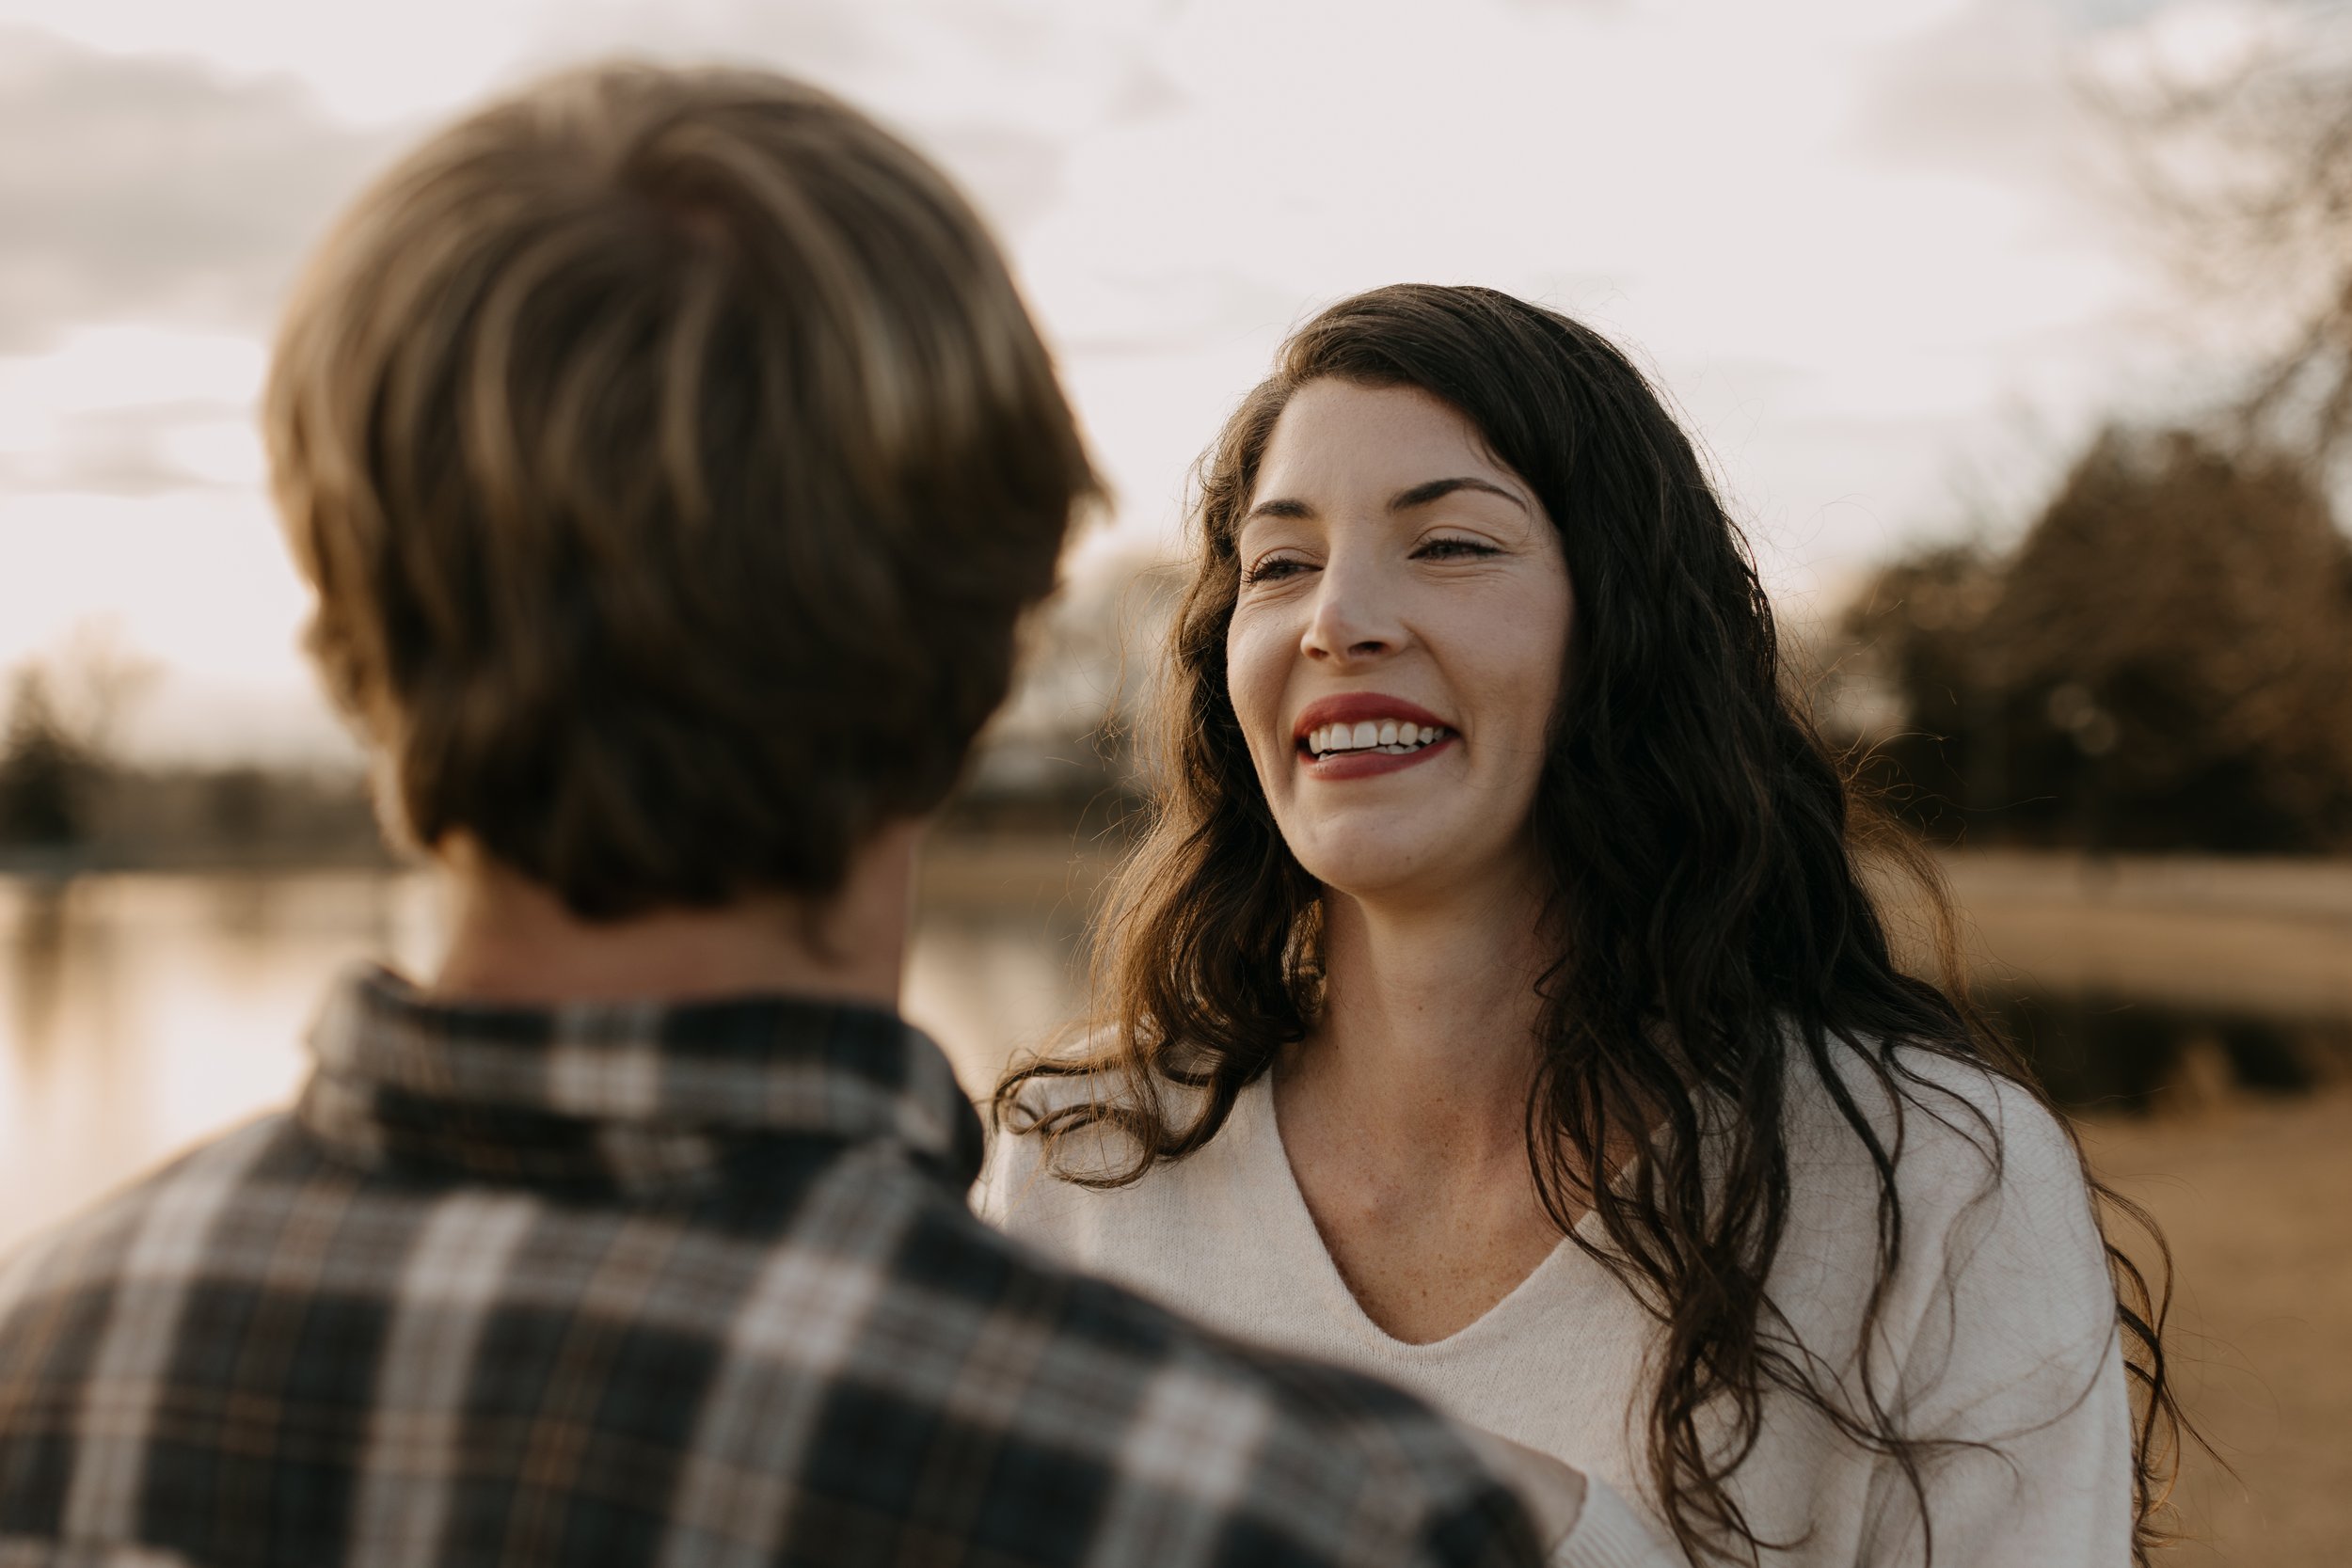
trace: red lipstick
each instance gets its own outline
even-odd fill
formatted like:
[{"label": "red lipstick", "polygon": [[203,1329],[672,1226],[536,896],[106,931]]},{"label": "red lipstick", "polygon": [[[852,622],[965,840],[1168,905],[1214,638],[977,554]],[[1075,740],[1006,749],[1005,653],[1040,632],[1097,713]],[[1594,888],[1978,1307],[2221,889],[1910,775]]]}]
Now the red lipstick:
[{"label": "red lipstick", "polygon": [[[1454,745],[1460,736],[1445,720],[1417,705],[1376,692],[1352,692],[1323,698],[1304,707],[1294,722],[1294,742],[1303,772],[1317,781],[1337,782],[1391,773],[1420,765]],[[1446,732],[1441,737],[1405,753],[1372,750],[1340,752],[1317,757],[1308,747],[1308,736],[1325,725],[1386,720]]]},{"label": "red lipstick", "polygon": [[1315,729],[1333,722],[1352,722],[1391,718],[1432,728],[1452,728],[1446,721],[1420,705],[1376,692],[1351,692],[1322,698],[1307,705],[1296,718],[1294,727],[1294,742],[1302,741]]}]

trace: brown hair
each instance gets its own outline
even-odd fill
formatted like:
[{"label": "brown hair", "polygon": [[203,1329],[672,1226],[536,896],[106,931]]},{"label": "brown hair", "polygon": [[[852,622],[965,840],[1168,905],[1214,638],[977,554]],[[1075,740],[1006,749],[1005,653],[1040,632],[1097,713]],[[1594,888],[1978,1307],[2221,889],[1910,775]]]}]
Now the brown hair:
[{"label": "brown hair", "polygon": [[318,601],[310,642],[333,693],[386,752],[388,805],[424,846],[459,830],[591,917],[723,900],[753,887],[823,895],[837,886],[850,850],[881,822],[937,806],[1008,686],[1019,614],[1049,592],[1073,513],[1097,487],[1049,358],[979,218],[932,166],[856,111],[802,84],[755,71],[608,67],[551,79],[442,132],[389,172],[346,215],[311,265],[279,337],[266,415],[277,501]]},{"label": "brown hair", "polygon": [[[1292,393],[1319,377],[1424,389],[1458,409],[1558,522],[1577,601],[1576,627],[1532,823],[1560,956],[1539,983],[1541,1070],[1527,1114],[1528,1156],[1539,1195],[1562,1231],[1616,1275],[1661,1325],[1645,1433],[1649,1481],[1683,1549],[1695,1560],[1758,1560],[1764,1549],[1728,1482],[1757,1437],[1768,1390],[1792,1395],[1850,1441],[1898,1465],[1925,1517],[1924,1465],[1951,1444],[1905,1433],[1893,1400],[1868,1374],[1857,1401],[1822,1383],[1788,1343],[1766,1286],[1789,1212],[1791,1177],[1784,1085],[1792,1058],[1807,1062],[1877,1169],[1876,1274],[1861,1340],[1867,1346],[1905,1247],[1895,1178],[1904,1107],[1963,1128],[1999,1171],[2000,1132],[1979,1106],[1938,1087],[1915,1053],[1975,1065],[2044,1101],[2026,1067],[1969,1006],[1959,985],[1951,913],[1930,859],[1858,803],[1784,682],[1772,614],[1740,539],[1690,443],[1637,370],[1609,341],[1568,319],[1490,290],[1397,285],[1342,301],[1296,332],[1201,464],[1197,568],[1178,610],[1159,729],[1160,786],[1149,830],[1115,886],[1099,928],[1095,1053],[1016,1063],[994,1098],[1000,1125],[1046,1138],[1049,1163],[1068,1180],[1115,1187],[1200,1148],[1220,1131],[1240,1092],[1307,1032],[1323,1003],[1321,890],[1281,841],[1227,693],[1226,636],[1239,589],[1235,537],[1276,422]],[[2180,1420],[2163,1354],[2161,1298],[2111,1243],[2117,1317],[2138,1402],[2135,1485],[2139,1555],[2153,1544]],[[1856,860],[1867,846],[1914,876],[1939,929],[1942,986],[1901,972]],[[1625,1184],[1593,1180],[1616,1138],[1661,1128]],[[1098,1075],[1092,1096],[1025,1096],[1039,1079]],[[1891,1134],[1867,1114],[1873,1097],[1896,1109]],[[1603,1228],[1597,1242],[1570,1223],[1589,1208]],[[2085,1173],[2113,1212],[2147,1221]]]}]

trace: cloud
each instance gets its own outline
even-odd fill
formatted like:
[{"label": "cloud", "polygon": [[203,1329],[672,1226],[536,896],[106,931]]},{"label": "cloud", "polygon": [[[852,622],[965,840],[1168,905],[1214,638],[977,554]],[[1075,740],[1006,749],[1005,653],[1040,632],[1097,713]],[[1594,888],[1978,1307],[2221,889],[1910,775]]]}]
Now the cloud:
[{"label": "cloud", "polygon": [[287,277],[332,212],[393,147],[383,135],[342,127],[289,80],[236,82],[192,59],[109,55],[29,28],[0,28],[0,355],[41,353],[77,323],[132,320],[264,332]]},{"label": "cloud", "polygon": [[2083,103],[2070,81],[2069,30],[2052,9],[2007,0],[1981,0],[1931,29],[1879,50],[1872,60],[1852,127],[1851,143],[1867,159],[1918,172],[1932,171],[1988,179],[2005,185],[2044,189],[2064,173],[2053,152],[2078,145],[2085,125]]},{"label": "cloud", "polygon": [[0,491],[32,494],[57,493],[142,497],[198,488],[220,488],[249,493],[262,482],[262,453],[249,408],[231,404],[191,402],[88,411],[59,420],[41,447],[30,452],[0,451]]},{"label": "cloud", "polygon": [[2113,164],[2129,127],[2116,119],[2106,101],[2153,70],[2180,87],[2226,71],[2266,40],[2274,41],[2324,8],[2300,0],[1972,0],[1937,25],[1883,47],[1871,58],[1851,142],[1867,156],[1918,171],[1973,176],[2075,200],[2106,198],[2119,181]]},{"label": "cloud", "polygon": [[2056,0],[2053,9],[2076,25],[2091,28],[2134,24],[2164,8],[2170,0]]},{"label": "cloud", "polygon": [[252,414],[263,373],[263,348],[249,335],[192,332],[141,325],[72,327],[46,355],[0,357],[0,495],[62,493],[140,496],[190,487],[251,489],[260,484],[262,466]]},{"label": "cloud", "polygon": [[618,54],[689,64],[718,59],[767,67],[816,83],[873,114],[944,166],[998,228],[1015,235],[1065,203],[1067,168],[1076,144],[1108,130],[1163,120],[1182,111],[1189,101],[1179,83],[1151,57],[1155,26],[1122,8],[1030,4],[1018,0],[908,0],[893,7],[855,7],[816,0],[583,0],[546,13],[505,80],[526,79],[554,68]]}]

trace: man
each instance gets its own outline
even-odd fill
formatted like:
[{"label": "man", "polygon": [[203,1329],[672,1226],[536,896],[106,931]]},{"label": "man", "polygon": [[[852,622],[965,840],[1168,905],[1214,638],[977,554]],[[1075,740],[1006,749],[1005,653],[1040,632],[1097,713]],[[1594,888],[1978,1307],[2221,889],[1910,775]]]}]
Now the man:
[{"label": "man", "polygon": [[360,200],[314,261],[279,341],[266,413],[277,502],[317,598],[311,649],[377,760],[386,814],[447,876],[454,934],[440,970],[421,985],[372,970],[329,992],[299,1106],[235,1132],[147,1179],[0,1270],[0,1564],[1523,1563],[1537,1556],[1529,1518],[1451,1430],[1406,1397],[1332,1370],[1252,1354],[1018,1252],[967,1214],[981,1131],[939,1051],[895,1016],[915,837],[1008,683],[1016,618],[1049,590],[1069,520],[1095,485],[1051,367],[989,237],[936,171],[850,109],[773,76],[614,68],[550,82],[436,137]]}]

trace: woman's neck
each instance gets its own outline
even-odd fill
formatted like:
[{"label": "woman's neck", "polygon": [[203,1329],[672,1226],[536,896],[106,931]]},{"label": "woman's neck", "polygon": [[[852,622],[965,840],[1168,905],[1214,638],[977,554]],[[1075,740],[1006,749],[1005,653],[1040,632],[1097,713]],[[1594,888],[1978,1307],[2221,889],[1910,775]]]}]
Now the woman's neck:
[{"label": "woman's neck", "polygon": [[1391,903],[1333,893],[1327,895],[1325,942],[1327,1008],[1312,1034],[1284,1064],[1294,1084],[1392,1147],[1416,1144],[1453,1150],[1455,1158],[1489,1150],[1521,1159],[1528,1092],[1537,1060],[1538,979],[1550,956],[1543,932],[1541,900],[1529,888],[1486,888],[1442,905]]},{"label": "woman's neck", "polygon": [[1279,1063],[1273,1086],[1278,1128],[1295,1182],[1334,1266],[1368,1318],[1395,1338],[1421,1344],[1449,1337],[1489,1311],[1562,1244],[1557,1219],[1544,1205],[1528,1164],[1526,1117],[1536,1063],[1543,942],[1540,901],[1521,894],[1414,906],[1327,895],[1325,942],[1327,1006],[1313,1031]]}]

